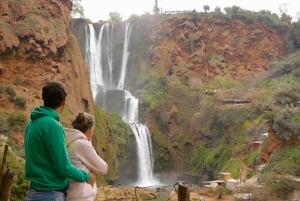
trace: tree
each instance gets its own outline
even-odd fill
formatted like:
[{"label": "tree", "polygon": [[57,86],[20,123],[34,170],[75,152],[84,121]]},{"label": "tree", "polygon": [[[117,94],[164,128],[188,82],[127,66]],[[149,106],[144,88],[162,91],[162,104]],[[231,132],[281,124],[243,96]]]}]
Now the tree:
[{"label": "tree", "polygon": [[300,11],[297,11],[296,14],[296,19],[298,23],[300,20]]},{"label": "tree", "polygon": [[215,13],[217,14],[221,14],[221,8],[217,6],[216,8],[215,6]]},{"label": "tree", "polygon": [[204,5],[203,8],[205,12],[205,13],[209,11],[210,9],[211,8],[207,5]]},{"label": "tree", "polygon": [[280,18],[281,21],[287,23],[287,24],[291,24],[292,19],[293,18],[285,13],[282,13],[281,17]]},{"label": "tree", "polygon": [[281,15],[283,14],[287,14],[288,12],[288,8],[286,3],[282,3],[279,7],[279,11]]},{"label": "tree", "polygon": [[121,17],[120,13],[116,12],[111,12],[109,13],[110,19],[109,21],[112,23],[117,23],[122,21],[122,17]]},{"label": "tree", "polygon": [[158,6],[158,4],[157,0],[155,0],[155,4],[153,10],[154,15],[155,14],[159,14],[160,10]]},{"label": "tree", "polygon": [[72,5],[71,16],[74,17],[78,17],[83,18],[84,16],[84,9],[82,5],[81,4],[81,0],[72,0]]}]

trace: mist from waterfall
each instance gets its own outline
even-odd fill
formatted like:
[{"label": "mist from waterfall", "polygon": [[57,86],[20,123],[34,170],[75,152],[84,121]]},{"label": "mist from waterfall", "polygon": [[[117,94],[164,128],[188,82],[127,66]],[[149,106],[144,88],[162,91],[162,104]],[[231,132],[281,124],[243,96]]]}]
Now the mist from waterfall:
[{"label": "mist from waterfall", "polygon": [[107,23],[103,24],[98,32],[97,32],[92,23],[86,26],[86,55],[85,57],[89,67],[91,86],[94,100],[96,104],[101,106],[108,112],[116,112],[121,116],[123,121],[129,124],[131,128],[136,140],[138,167],[138,178],[135,185],[142,186],[146,186],[153,185],[158,183],[153,174],[153,162],[151,136],[149,130],[146,125],[138,123],[138,99],[131,94],[126,88],[125,82],[128,59],[130,55],[129,48],[132,27],[127,21],[124,36],[124,42],[122,56],[122,60],[120,65],[116,65],[114,60],[113,53],[118,50],[113,50],[114,44],[114,26]]}]

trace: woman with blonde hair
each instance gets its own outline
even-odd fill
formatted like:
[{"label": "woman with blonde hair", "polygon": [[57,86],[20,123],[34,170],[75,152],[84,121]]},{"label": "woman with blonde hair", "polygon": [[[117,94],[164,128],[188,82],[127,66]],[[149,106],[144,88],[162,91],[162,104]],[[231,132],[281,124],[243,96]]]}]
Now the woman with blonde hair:
[{"label": "woman with blonde hair", "polygon": [[[86,171],[96,174],[106,174],[108,170],[108,166],[106,162],[99,156],[92,145],[91,140],[94,134],[94,117],[90,114],[80,112],[82,113],[78,113],[74,121],[72,121],[73,129],[65,128],[67,146],[70,159],[73,164],[79,168]],[[97,189],[96,182],[92,185],[88,183],[84,182],[78,182],[71,180],[67,192],[67,201],[94,201],[97,193]]]}]

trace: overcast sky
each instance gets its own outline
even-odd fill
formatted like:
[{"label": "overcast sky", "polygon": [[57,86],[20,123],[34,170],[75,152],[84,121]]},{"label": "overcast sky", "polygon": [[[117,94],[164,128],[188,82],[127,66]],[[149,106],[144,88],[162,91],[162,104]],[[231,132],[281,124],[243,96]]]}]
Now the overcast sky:
[{"label": "overcast sky", "polygon": [[[300,0],[157,0],[159,8],[163,11],[171,11],[190,10],[203,11],[203,5],[209,5],[211,11],[213,11],[216,6],[220,7],[222,9],[225,7],[230,7],[234,5],[238,6],[243,9],[255,11],[266,10],[279,14],[279,6],[283,7],[289,15],[296,19],[297,13],[298,11],[300,14]],[[118,12],[124,20],[128,18],[131,14],[135,14],[140,15],[146,13],[152,13],[153,8],[154,6],[155,0],[81,0],[81,3],[84,8],[84,13],[85,17],[95,22],[99,20],[109,20],[109,12]]]}]

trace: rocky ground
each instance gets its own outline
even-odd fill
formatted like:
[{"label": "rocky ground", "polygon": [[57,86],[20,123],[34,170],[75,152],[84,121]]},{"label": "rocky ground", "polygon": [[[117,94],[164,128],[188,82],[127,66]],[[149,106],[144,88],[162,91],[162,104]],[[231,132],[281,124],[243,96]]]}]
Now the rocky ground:
[{"label": "rocky ground", "polygon": [[[142,199],[142,200],[165,201],[177,201],[178,199],[177,192],[174,190],[170,190],[160,188],[152,189],[143,188],[139,188],[132,186],[115,187],[109,186],[103,186],[98,188],[98,192],[97,201],[114,200],[138,200]],[[234,199],[233,194],[223,195],[219,199],[219,195],[215,193],[210,189],[204,189],[198,190],[200,189],[193,188],[190,192],[190,200],[211,201],[216,201],[220,200],[225,201],[233,201]]]}]

